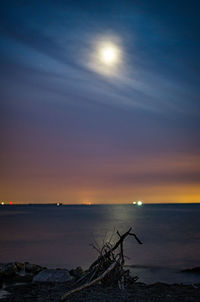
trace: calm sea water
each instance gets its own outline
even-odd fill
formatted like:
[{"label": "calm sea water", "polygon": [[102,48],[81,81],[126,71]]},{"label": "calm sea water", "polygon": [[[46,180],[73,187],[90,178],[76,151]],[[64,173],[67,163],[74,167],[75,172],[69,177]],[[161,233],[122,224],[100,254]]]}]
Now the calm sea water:
[{"label": "calm sea water", "polygon": [[140,245],[130,236],[125,242],[125,253],[127,257],[127,264],[132,265],[132,273],[139,276],[140,281],[150,283],[158,281],[169,282],[200,282],[200,277],[190,274],[179,273],[180,269],[200,266],[200,204],[191,204],[177,205],[145,205],[141,207],[130,205],[112,205],[76,206],[0,206],[0,262],[21,261],[27,261],[50,267],[65,267],[70,269],[80,265],[85,268],[96,258],[97,252],[89,245],[93,243],[101,246],[104,241],[110,238],[114,231],[118,230],[122,233],[131,226],[135,232],[144,244]]}]

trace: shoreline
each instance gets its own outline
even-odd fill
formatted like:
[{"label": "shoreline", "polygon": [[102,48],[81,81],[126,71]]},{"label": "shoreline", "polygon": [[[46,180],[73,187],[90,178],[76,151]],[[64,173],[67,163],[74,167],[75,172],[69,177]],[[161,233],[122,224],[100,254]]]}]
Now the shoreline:
[{"label": "shoreline", "polygon": [[[15,262],[16,263],[1,264],[0,271],[1,282],[0,291],[0,302],[29,302],[33,301],[40,302],[58,302],[65,293],[73,288],[76,281],[80,276],[85,274],[81,267],[69,271],[65,269],[48,269],[35,264],[31,264],[27,262],[23,263]],[[69,296],[66,301],[71,302],[95,302],[93,301],[102,302],[155,302],[185,302],[189,301],[196,302],[200,302],[200,283],[190,284],[175,283],[171,284],[159,282],[148,284],[137,281],[136,282],[132,276],[122,291],[118,287],[108,286],[106,287],[100,283],[91,286]],[[187,273],[200,273],[199,268],[187,269]]]},{"label": "shoreline", "polygon": [[[179,284],[173,284],[157,283],[149,285],[138,282],[132,285],[121,291],[119,288],[105,287],[99,284],[90,287],[68,297],[66,301],[71,302],[95,302],[119,302],[123,301],[132,302],[188,302],[190,301],[195,302],[200,302],[200,284],[187,285]],[[31,302],[35,301],[40,302],[59,302],[61,298],[70,288],[70,283],[26,283],[28,284],[15,285],[5,288],[4,291],[7,291],[9,294],[0,300],[2,302]]]}]

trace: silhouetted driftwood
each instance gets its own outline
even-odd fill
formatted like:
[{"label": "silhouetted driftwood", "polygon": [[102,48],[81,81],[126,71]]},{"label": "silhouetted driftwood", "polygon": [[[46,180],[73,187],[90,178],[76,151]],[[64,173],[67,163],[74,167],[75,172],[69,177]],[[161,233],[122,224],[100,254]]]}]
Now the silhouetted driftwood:
[{"label": "silhouetted driftwood", "polygon": [[[142,243],[135,233],[131,233],[132,228],[128,229],[130,230],[121,235],[117,230],[117,235],[119,236],[119,240],[113,245],[109,242],[104,243],[103,248],[99,249],[93,246],[100,254],[98,258],[91,264],[88,270],[85,275],[76,281],[75,285],[79,285],[79,286],[69,291],[61,297],[61,301],[64,301],[70,295],[81,290],[101,281],[102,284],[107,285],[117,286],[121,289],[123,289],[125,285],[125,281],[129,278],[129,270],[124,270],[124,252],[123,248],[124,240],[129,236],[133,236],[139,244],[143,244]],[[136,280],[137,278],[136,276],[134,280]]]},{"label": "silhouetted driftwood", "polygon": [[61,297],[61,301],[63,301],[70,295],[81,290],[90,286],[100,281],[109,273],[116,267],[117,263],[118,262],[113,262],[115,263],[112,263],[108,269],[101,275],[95,279],[90,282],[83,285],[68,292]]}]

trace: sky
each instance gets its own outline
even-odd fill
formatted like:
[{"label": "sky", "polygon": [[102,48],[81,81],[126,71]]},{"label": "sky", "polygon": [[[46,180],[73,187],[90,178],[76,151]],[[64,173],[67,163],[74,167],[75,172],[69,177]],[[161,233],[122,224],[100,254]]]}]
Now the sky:
[{"label": "sky", "polygon": [[[27,0],[2,0],[0,6],[0,140],[0,200],[19,202],[46,203],[60,201],[64,203],[128,203],[138,200],[148,203],[171,202],[200,202],[200,104],[199,100],[200,88],[200,37],[199,33],[200,23],[199,13],[200,5],[198,1],[114,0],[107,1]],[[112,45],[117,51],[117,58],[114,64],[105,64],[100,56],[103,45]]]}]

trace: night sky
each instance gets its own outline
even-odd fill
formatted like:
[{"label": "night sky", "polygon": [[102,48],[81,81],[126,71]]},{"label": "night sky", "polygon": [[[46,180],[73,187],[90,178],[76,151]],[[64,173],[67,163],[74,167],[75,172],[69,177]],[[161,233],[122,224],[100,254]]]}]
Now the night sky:
[{"label": "night sky", "polygon": [[[0,143],[1,168],[0,179],[0,199],[17,202],[48,202],[79,203],[83,202],[102,203],[128,203],[138,199],[147,202],[200,202],[200,68],[200,22],[198,1],[112,0],[54,1],[30,0],[2,1],[0,12],[0,84]],[[114,45],[118,52],[118,59],[114,66],[105,65],[98,56],[102,43]]]}]

